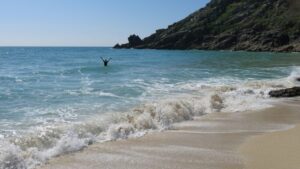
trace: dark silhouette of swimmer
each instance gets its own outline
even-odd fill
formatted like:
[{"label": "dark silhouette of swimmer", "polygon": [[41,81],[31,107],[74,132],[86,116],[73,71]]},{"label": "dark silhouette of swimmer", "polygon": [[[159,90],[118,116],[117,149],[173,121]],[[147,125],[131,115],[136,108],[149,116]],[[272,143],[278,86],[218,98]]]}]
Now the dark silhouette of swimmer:
[{"label": "dark silhouette of swimmer", "polygon": [[102,60],[105,67],[108,66],[109,61],[110,63],[111,58],[107,59],[105,59],[101,57]]}]

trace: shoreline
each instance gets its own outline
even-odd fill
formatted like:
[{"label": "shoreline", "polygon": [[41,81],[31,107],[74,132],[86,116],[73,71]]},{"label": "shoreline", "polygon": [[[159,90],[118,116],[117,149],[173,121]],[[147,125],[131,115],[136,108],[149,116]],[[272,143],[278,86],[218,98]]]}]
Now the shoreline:
[{"label": "shoreline", "polygon": [[125,140],[97,143],[79,152],[69,154],[51,159],[47,165],[40,167],[44,169],[75,168],[85,169],[86,168],[92,169],[101,166],[104,168],[130,168],[134,169],[173,168],[186,168],[191,169],[198,168],[203,165],[204,168],[237,169],[245,167],[245,159],[239,152],[240,146],[244,144],[249,138],[271,132],[278,131],[287,130],[300,122],[300,114],[297,113],[299,100],[293,100],[278,104],[271,108],[253,112],[227,113],[212,113],[194,120],[180,123],[174,125],[172,130],[151,133],[139,138],[132,138]]},{"label": "shoreline", "polygon": [[201,51],[218,52],[224,52],[222,51],[229,52],[241,52],[258,53],[276,53],[291,54],[296,53],[294,54],[298,54],[300,53],[300,49],[299,51],[285,51],[267,50],[241,50],[223,49],[199,49],[195,48],[183,49],[175,49],[169,48],[171,49],[150,48],[123,48],[107,47],[116,50],[130,50],[134,49],[135,50],[152,50],[169,51]]}]

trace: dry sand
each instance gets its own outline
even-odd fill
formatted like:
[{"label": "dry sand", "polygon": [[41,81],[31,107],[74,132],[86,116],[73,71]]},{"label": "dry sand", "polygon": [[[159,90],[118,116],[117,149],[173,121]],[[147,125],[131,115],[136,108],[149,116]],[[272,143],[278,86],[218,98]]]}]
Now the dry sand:
[{"label": "dry sand", "polygon": [[246,162],[246,168],[249,169],[300,169],[300,125],[295,128],[287,131],[277,132],[253,138],[248,141],[241,147],[240,151],[247,157]]},{"label": "dry sand", "polygon": [[[136,138],[120,141],[101,143],[95,144],[80,152],[66,155],[52,159],[48,165],[41,167],[45,169],[94,169],[98,168],[107,169],[240,169],[245,168],[246,160],[238,151],[241,145],[251,137],[274,131],[285,130],[292,128],[295,124],[300,122],[300,106],[298,106],[299,100],[287,102],[265,110],[254,112],[230,113],[217,113],[198,118],[193,121],[185,122],[175,125],[173,130],[157,133],[151,133],[141,138]],[[255,147],[258,141],[254,140],[249,143],[254,146],[253,151],[251,147],[243,149],[247,157],[259,157],[255,153],[260,150],[260,147]],[[274,146],[272,151],[277,152],[280,148],[276,147],[277,142],[273,142]],[[258,159],[255,158],[249,159],[250,162]],[[278,137],[272,135],[268,137]],[[269,143],[266,140],[264,144]],[[286,156],[284,159],[290,159]],[[294,148],[291,145],[290,149]],[[293,130],[291,132],[298,132]],[[279,141],[278,143],[284,144]],[[289,134],[283,134],[284,136]],[[268,167],[263,168],[268,169]]]}]

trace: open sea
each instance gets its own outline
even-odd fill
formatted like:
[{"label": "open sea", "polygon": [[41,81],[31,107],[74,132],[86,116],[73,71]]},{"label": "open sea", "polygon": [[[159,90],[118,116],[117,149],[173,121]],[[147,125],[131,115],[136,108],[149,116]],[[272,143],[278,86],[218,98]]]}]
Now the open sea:
[{"label": "open sea", "polygon": [[[111,48],[69,47],[0,47],[0,169],[31,169],[43,164],[53,157],[81,150],[91,144],[134,137],[140,137],[149,132],[161,131],[172,128],[172,124],[187,120],[191,120],[196,116],[200,116],[211,113],[226,112],[235,113],[266,108],[271,106],[276,100],[269,98],[268,92],[273,89],[277,89],[299,85],[295,78],[300,76],[300,53],[266,53],[219,51],[197,51],[139,50],[116,50]],[[108,67],[104,67],[99,57],[112,58]]]}]

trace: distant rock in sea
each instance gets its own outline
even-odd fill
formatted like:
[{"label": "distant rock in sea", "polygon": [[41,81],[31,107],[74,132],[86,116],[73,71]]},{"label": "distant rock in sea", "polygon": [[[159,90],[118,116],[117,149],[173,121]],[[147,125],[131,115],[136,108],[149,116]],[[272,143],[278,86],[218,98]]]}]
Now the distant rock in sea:
[{"label": "distant rock in sea", "polygon": [[121,45],[117,44],[113,47],[115,48],[133,48],[135,47],[143,44],[143,42],[140,37],[134,34],[130,36],[129,35],[128,41],[129,43]]},{"label": "distant rock in sea", "polygon": [[205,7],[197,11],[180,21],[169,26],[165,29],[160,29],[150,36],[143,39],[136,35],[132,35],[128,38],[129,43],[121,45],[117,44],[114,48],[161,49],[192,49],[215,50],[233,50],[256,51],[272,51],[285,52],[300,51],[300,12],[300,3],[296,0],[212,0]]}]

